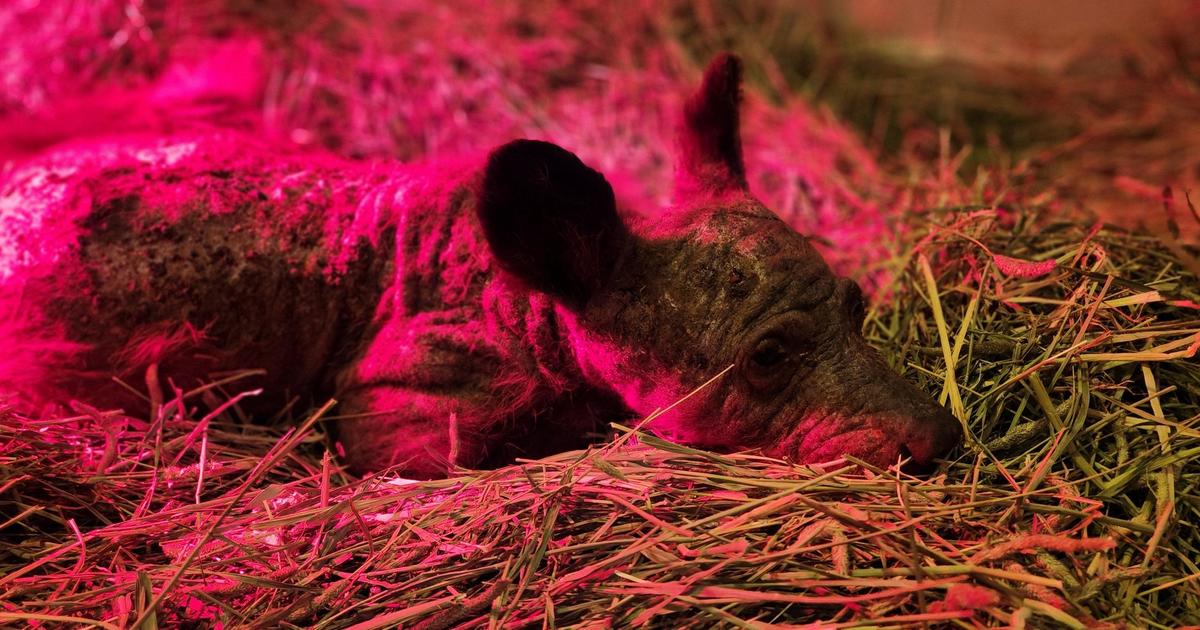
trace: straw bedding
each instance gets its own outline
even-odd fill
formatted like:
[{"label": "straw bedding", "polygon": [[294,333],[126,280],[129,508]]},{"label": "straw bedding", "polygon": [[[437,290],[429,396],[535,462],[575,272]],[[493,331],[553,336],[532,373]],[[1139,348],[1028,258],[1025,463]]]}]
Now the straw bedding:
[{"label": "straw bedding", "polygon": [[1200,342],[1194,259],[1179,260],[1153,238],[1075,224],[1038,222],[1033,211],[961,208],[932,213],[914,225],[891,263],[897,270],[893,299],[870,316],[867,335],[968,422],[968,445],[929,479],[838,462],[804,468],[750,454],[717,455],[671,444],[623,427],[608,446],[434,482],[413,483],[384,474],[361,481],[345,477],[322,449],[321,408],[285,433],[243,422],[237,411],[237,374],[203,391],[164,393],[156,415],[141,418],[80,408],[74,417],[26,418],[8,412],[0,426],[0,523],[9,543],[0,548],[0,620],[103,626],[393,627],[628,625],[774,627],[815,624],[821,627],[936,625],[1057,627],[1168,626],[1197,622],[1198,501],[1200,366],[1192,359]]},{"label": "straw bedding", "polygon": [[[359,480],[341,472],[325,432],[337,408],[281,409],[275,423],[250,422],[238,405],[250,395],[232,373],[197,391],[180,392],[153,377],[128,385],[146,396],[145,408],[119,413],[64,401],[60,409],[22,414],[0,401],[0,625],[56,627],[542,627],[650,624],[661,627],[1170,627],[1200,623],[1200,362],[1200,262],[1172,224],[1151,237],[1064,219],[1067,207],[1115,204],[1131,216],[1159,207],[1193,233],[1200,219],[1183,190],[1160,191],[1111,174],[1128,171],[1150,182],[1195,164],[1163,122],[1148,139],[1085,132],[1030,163],[989,144],[997,167],[960,182],[972,153],[927,128],[887,129],[900,146],[884,166],[828,113],[794,98],[756,99],[755,90],[787,92],[793,16],[780,8],[740,33],[718,29],[740,5],[716,2],[644,3],[615,15],[597,2],[567,13],[533,1],[497,13],[463,9],[453,21],[420,5],[359,3],[337,14],[334,3],[249,3],[238,0],[150,4],[64,2],[37,20],[0,20],[13,54],[0,108],[10,122],[0,130],[33,146],[81,133],[69,121],[118,132],[196,123],[231,126],[352,156],[437,156],[522,134],[556,138],[598,162],[626,198],[645,206],[661,199],[669,165],[671,96],[687,94],[701,52],[735,43],[766,76],[751,92],[745,135],[756,191],[795,226],[829,240],[838,268],[870,282],[877,298],[865,331],[900,370],[939,397],[966,423],[967,443],[930,478],[914,478],[840,462],[804,468],[750,454],[712,454],[666,443],[629,427],[616,428],[609,446],[435,482],[409,483],[386,474]],[[1177,80],[1118,85],[1126,95],[1163,83],[1151,112],[1194,112],[1194,76],[1168,69]],[[1113,129],[1128,129],[1117,109],[1091,104],[1089,84],[1071,85],[1057,111],[1089,110]],[[223,54],[262,72],[232,79],[210,60]],[[822,41],[826,62],[838,68],[841,51]],[[1000,116],[1008,132],[1041,131]]]}]

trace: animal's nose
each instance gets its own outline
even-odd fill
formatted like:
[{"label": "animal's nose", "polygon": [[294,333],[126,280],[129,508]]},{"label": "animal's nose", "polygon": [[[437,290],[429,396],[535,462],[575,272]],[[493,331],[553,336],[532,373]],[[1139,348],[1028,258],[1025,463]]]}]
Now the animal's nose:
[{"label": "animal's nose", "polygon": [[916,418],[911,431],[903,443],[903,447],[911,456],[913,463],[922,468],[932,467],[935,459],[943,456],[960,443],[962,436],[961,424],[956,418],[941,406],[938,406],[921,417]]}]

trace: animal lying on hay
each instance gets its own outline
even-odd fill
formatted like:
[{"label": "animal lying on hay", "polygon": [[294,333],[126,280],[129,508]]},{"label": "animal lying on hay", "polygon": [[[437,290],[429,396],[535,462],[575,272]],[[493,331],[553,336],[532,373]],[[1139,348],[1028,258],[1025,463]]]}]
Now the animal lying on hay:
[{"label": "animal lying on hay", "polygon": [[884,466],[905,457],[924,465],[959,442],[959,422],[933,400],[891,371],[860,334],[864,301],[856,284],[833,273],[809,243],[748,193],[739,136],[740,62],[728,54],[713,61],[682,119],[674,207],[651,220],[618,211],[608,182],[573,154],[547,141],[516,140],[475,163],[367,165],[273,148],[232,133],[132,139],[59,148],[8,173],[0,199],[0,381],[34,401],[79,398],[99,405],[144,406],[112,377],[138,383],[149,368],[179,388],[194,385],[225,369],[263,368],[264,410],[294,392],[340,400],[336,433],[351,467],[362,472],[393,466],[413,477],[444,477],[452,465],[489,466],[580,446],[598,427],[669,406],[715,375],[723,376],[652,422],[652,429],[676,441],[721,450],[753,448],[798,462],[826,461],[847,453]]}]

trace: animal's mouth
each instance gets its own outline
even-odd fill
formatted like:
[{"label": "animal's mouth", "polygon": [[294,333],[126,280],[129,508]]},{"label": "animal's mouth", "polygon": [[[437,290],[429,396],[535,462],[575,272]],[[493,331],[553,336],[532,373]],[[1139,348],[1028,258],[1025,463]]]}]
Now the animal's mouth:
[{"label": "animal's mouth", "polygon": [[820,419],[801,422],[791,439],[784,439],[772,449],[776,455],[800,463],[811,464],[827,462],[851,456],[877,468],[886,469],[900,464],[905,472],[921,474],[934,468],[936,458],[941,456],[958,441],[949,437],[950,431],[942,431],[936,422],[919,422],[889,415],[853,419],[832,414],[818,414]]},{"label": "animal's mouth", "polygon": [[908,456],[906,451],[894,436],[875,426],[847,431],[833,435],[810,435],[804,440],[795,456],[798,463],[820,463],[834,460],[850,455],[874,466],[885,468],[897,464],[903,456]]}]

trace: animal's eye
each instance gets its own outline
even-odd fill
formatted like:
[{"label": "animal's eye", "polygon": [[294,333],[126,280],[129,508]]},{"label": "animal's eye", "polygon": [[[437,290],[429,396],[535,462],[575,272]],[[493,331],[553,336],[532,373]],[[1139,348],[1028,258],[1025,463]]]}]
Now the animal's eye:
[{"label": "animal's eye", "polygon": [[760,340],[756,345],[750,356],[751,361],[757,368],[771,368],[776,367],[784,363],[789,357],[789,352],[788,348],[781,339],[774,337],[767,337]]},{"label": "animal's eye", "polygon": [[763,394],[777,393],[780,389],[806,375],[815,359],[811,355],[816,349],[816,322],[798,313],[793,313],[773,323],[754,336],[750,337],[749,343],[742,347],[739,358],[740,371],[748,385],[756,392]]},{"label": "animal's eye", "polygon": [[796,338],[788,334],[771,333],[758,339],[744,356],[743,371],[745,377],[754,389],[763,392],[774,392],[788,383],[796,376],[796,366],[801,365],[805,349],[799,346]]}]

